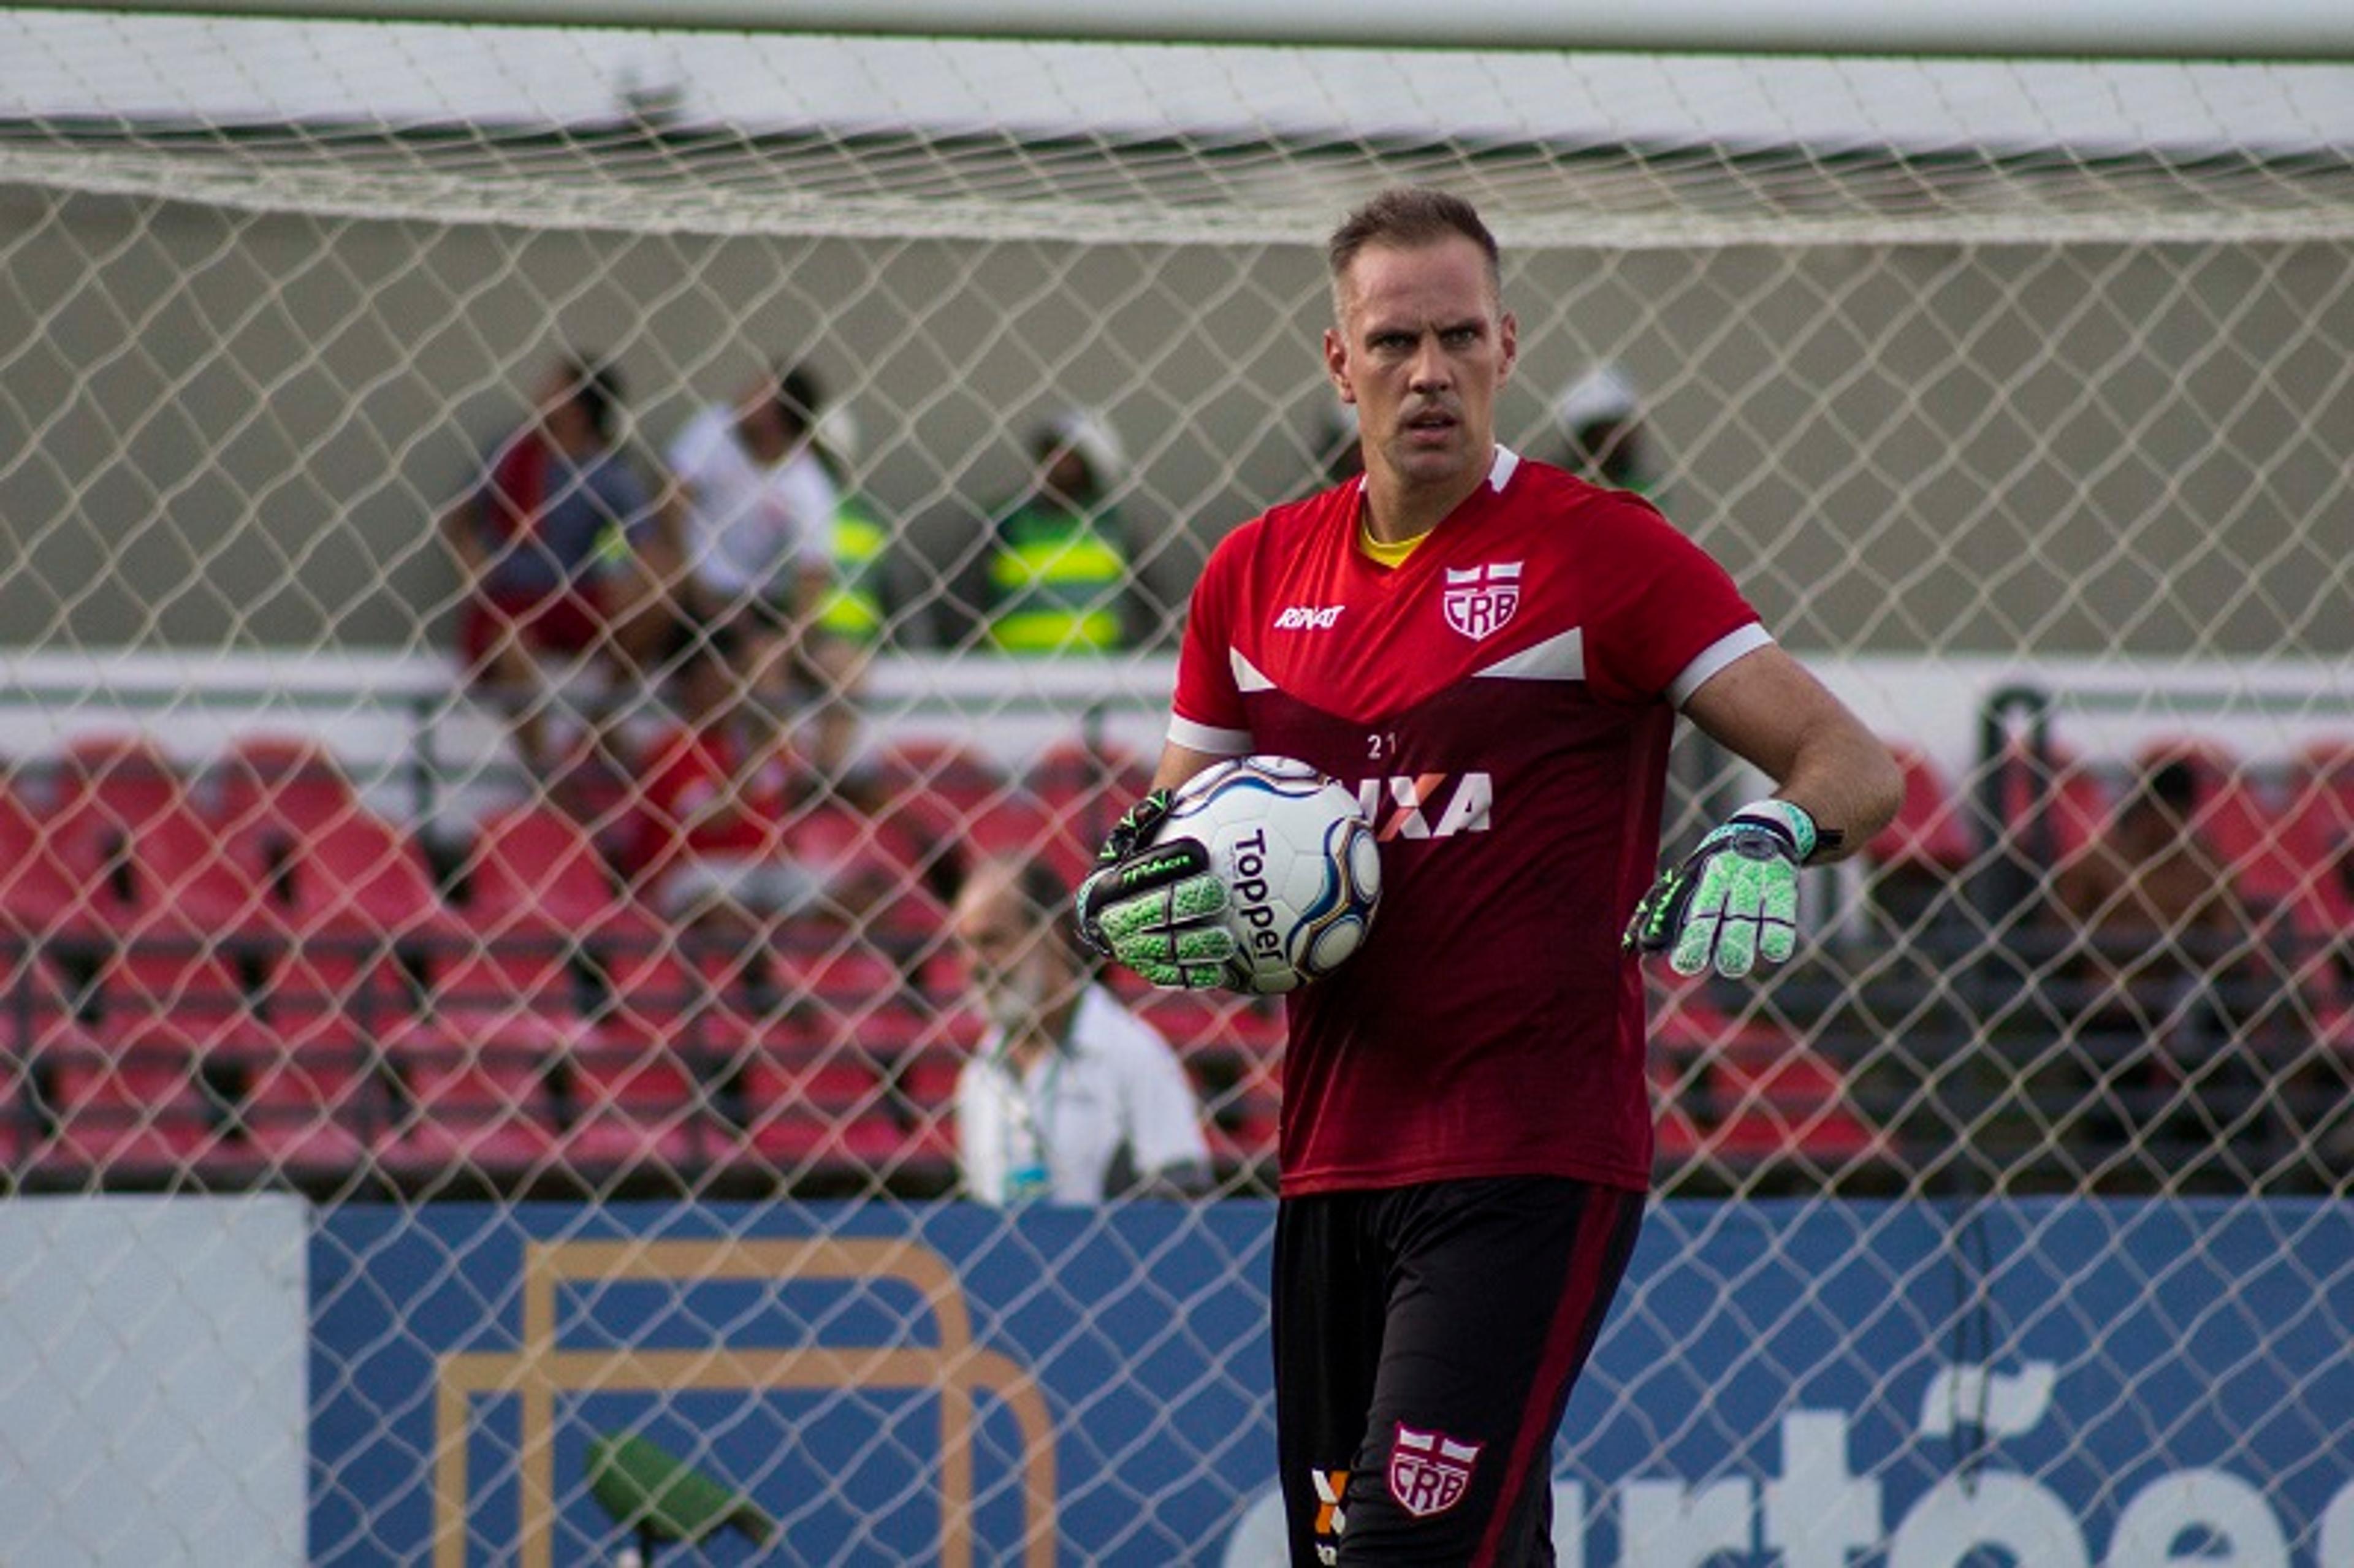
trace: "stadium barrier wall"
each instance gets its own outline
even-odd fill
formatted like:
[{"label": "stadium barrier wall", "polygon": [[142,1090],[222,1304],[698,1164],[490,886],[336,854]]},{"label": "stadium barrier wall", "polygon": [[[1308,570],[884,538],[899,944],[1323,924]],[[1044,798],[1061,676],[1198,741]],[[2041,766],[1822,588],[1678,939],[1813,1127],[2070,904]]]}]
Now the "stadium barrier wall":
[{"label": "stadium barrier wall", "polygon": [[[587,1485],[596,1445],[637,1436],[746,1498],[776,1524],[792,1562],[1258,1563],[1274,1562],[1273,1440],[1264,1308],[1272,1212],[1262,1202],[998,1213],[965,1205],[346,1206],[317,1217],[313,1240],[312,1562],[611,1562],[624,1538]],[[1569,1568],[1700,1568],[1702,1563],[1836,1568],[1861,1552],[1904,1568],[2004,1561],[2022,1568],[2154,1568],[2191,1560],[2245,1568],[2354,1568],[2354,1306],[2318,1284],[2354,1274],[2354,1209],[2326,1202],[2143,1202],[2043,1199],[1953,1207],[1924,1202],[1660,1204],[1649,1219],[1628,1288],[1570,1412],[1556,1460],[1557,1542]],[[710,1563],[768,1561],[745,1535],[723,1532],[701,1548]]]},{"label": "stadium barrier wall", "polygon": [[309,1389],[305,1361],[309,1209],[292,1195],[16,1199],[0,1203],[0,1559],[11,1564],[172,1563],[192,1568],[295,1568],[303,1563]]}]

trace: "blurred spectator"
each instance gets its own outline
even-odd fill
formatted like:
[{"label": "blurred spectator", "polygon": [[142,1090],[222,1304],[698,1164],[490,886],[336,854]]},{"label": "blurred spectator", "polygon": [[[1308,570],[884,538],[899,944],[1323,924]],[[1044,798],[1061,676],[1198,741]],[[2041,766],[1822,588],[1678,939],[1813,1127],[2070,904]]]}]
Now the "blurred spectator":
[{"label": "blurred spectator", "polygon": [[750,690],[768,723],[781,736],[791,703],[795,662],[805,659],[808,630],[832,580],[836,491],[812,440],[822,395],[814,375],[801,366],[758,377],[734,404],[706,407],[681,428],[667,454],[683,518],[681,532],[691,607],[705,625],[736,628]]},{"label": "blurred spectator", "polygon": [[1342,483],[1364,471],[1357,412],[1354,405],[1332,399],[1318,423],[1316,458],[1325,488]]},{"label": "blurred spectator", "polygon": [[551,768],[549,662],[591,661],[634,674],[658,647],[667,621],[644,562],[658,543],[657,515],[646,485],[619,451],[623,383],[615,366],[578,355],[557,361],[545,376],[533,418],[491,453],[476,487],[442,514],[439,529],[463,578],[467,595],[459,630],[460,656],[470,683],[508,712],[514,739],[526,768],[542,775]]},{"label": "blurred spectator", "polygon": [[1659,483],[1648,429],[1643,420],[1638,392],[1631,378],[1620,366],[1606,362],[1592,366],[1564,387],[1555,405],[1555,419],[1564,443],[1563,467],[1593,482],[1655,498]]},{"label": "blurred spectator", "polygon": [[1093,980],[1064,917],[1070,891],[1044,863],[987,859],[970,873],[950,913],[951,930],[970,967],[972,996],[991,1025],[960,1076],[956,1091],[957,1135],[965,1192],[977,1201],[1002,1206],[1034,1200],[1082,1204],[1126,1195],[1176,1196],[1202,1192],[1208,1183],[1208,1153],[1193,1094],[1169,1044]]},{"label": "blurred spectator", "polygon": [[822,877],[792,858],[789,846],[790,763],[767,724],[748,722],[737,627],[724,624],[686,639],[675,662],[676,694],[683,723],[647,748],[639,774],[642,781],[636,842],[629,862],[653,906],[671,918],[709,932],[747,933],[811,908],[829,892]]},{"label": "blurred spectator", "polygon": [[2200,802],[2197,772],[2189,762],[2176,759],[2152,770],[2118,810],[2104,833],[2056,873],[2052,892],[2066,930],[2059,973],[2070,983],[2075,1036],[2093,1049],[2108,1093],[2096,1097],[2091,1117],[2094,1136],[2139,1148],[2161,1134],[2178,1150],[2184,1139],[2208,1143],[2229,1134],[2253,1107],[2253,1066],[2241,1048],[2249,1009],[2243,1005],[2262,941],[2224,867],[2192,829]]},{"label": "blurred spectator", "polygon": [[814,450],[834,486],[837,500],[831,525],[831,579],[816,609],[804,662],[815,694],[811,762],[822,778],[846,796],[860,797],[865,792],[846,777],[860,726],[858,701],[867,669],[889,626],[890,533],[854,482],[860,439],[857,422],[848,407],[837,404],[822,414],[814,431]]},{"label": "blurred spectator", "polygon": [[999,651],[1023,655],[1113,652],[1129,647],[1139,629],[1130,623],[1137,556],[1112,497],[1124,468],[1124,454],[1111,431],[1093,414],[1070,410],[1035,431],[1029,449],[1035,465],[1032,489],[991,523],[982,600],[989,640]]}]

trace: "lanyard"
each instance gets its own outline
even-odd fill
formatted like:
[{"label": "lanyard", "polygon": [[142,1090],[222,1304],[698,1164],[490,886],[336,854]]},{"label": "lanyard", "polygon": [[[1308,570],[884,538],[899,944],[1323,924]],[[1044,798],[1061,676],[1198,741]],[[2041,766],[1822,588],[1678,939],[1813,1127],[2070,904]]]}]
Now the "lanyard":
[{"label": "lanyard", "polygon": [[[1009,1086],[1007,1114],[1002,1128],[1002,1201],[1012,1203],[1049,1196],[1053,1186],[1050,1142],[1055,1125],[1063,1068],[1070,1048],[1067,1030],[1065,1038],[1052,1044],[1038,1091],[1034,1099],[1024,1075],[1001,1052],[999,1065]],[[1016,1159],[1018,1147],[1026,1145],[1026,1158]]]}]

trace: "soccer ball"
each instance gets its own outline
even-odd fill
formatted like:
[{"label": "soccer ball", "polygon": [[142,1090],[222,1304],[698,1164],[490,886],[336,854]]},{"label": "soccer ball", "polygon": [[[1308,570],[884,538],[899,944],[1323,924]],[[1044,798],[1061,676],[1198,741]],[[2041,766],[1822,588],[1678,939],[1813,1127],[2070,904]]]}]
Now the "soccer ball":
[{"label": "soccer ball", "polygon": [[1215,764],[1179,787],[1156,839],[1193,838],[1202,842],[1232,898],[1225,916],[1238,946],[1230,988],[1260,995],[1288,991],[1330,973],[1363,947],[1380,895],[1381,868],[1373,831],[1351,792],[1305,762],[1281,757],[1254,756]]}]

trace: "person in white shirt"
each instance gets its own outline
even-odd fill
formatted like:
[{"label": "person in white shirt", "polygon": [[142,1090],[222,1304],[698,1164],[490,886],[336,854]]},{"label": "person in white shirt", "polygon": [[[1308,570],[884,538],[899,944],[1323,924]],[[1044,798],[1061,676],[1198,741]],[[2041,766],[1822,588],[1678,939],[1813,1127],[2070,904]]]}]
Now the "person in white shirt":
[{"label": "person in white shirt", "polygon": [[1169,1043],[1093,980],[1075,941],[1057,917],[1069,905],[1069,892],[1044,864],[992,860],[981,863],[968,875],[951,911],[950,928],[970,968],[972,995],[991,1026],[960,1075],[956,1095],[957,1138],[964,1192],[977,1201],[1004,1207],[1034,1200],[1083,1205],[1126,1195],[1182,1196],[1206,1190],[1210,1162],[1195,1097]]},{"label": "person in white shirt", "polygon": [[744,644],[745,670],[755,697],[781,727],[790,702],[794,664],[832,583],[836,489],[813,444],[822,389],[806,367],[796,366],[759,378],[735,404],[706,407],[680,429],[665,456],[676,486],[690,606],[703,625],[737,627]]}]

